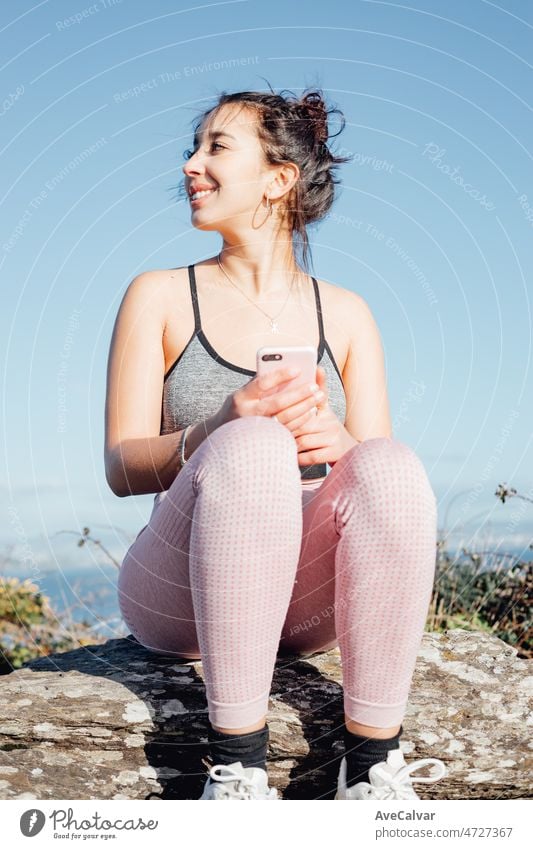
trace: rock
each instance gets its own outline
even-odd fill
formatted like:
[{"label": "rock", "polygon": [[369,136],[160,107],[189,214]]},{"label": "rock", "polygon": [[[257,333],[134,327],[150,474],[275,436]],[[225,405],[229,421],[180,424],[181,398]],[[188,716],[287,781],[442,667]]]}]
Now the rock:
[{"label": "rock", "polygon": [[[201,663],[160,656],[145,650],[132,636],[42,658],[0,678],[0,799],[198,799],[205,782],[206,733],[208,718]],[[447,765],[448,775],[435,784],[413,784],[422,799],[490,799],[529,798],[532,784],[531,701],[533,682],[531,661],[519,659],[515,648],[488,634],[458,630],[423,635],[400,742],[407,762],[424,757],[437,757]],[[342,751],[342,671],[338,648],[306,659],[285,657],[277,659],[269,707],[270,747],[268,765],[270,783],[286,799],[333,799]]]}]

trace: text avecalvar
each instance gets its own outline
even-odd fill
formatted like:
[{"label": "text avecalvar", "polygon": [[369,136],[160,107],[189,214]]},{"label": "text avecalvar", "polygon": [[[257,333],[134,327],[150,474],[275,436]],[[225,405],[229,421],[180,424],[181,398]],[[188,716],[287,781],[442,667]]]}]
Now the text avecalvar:
[{"label": "text avecalvar", "polygon": [[413,810],[411,811],[398,811],[393,812],[377,811],[375,818],[377,820],[433,820],[436,812],[424,812]]}]

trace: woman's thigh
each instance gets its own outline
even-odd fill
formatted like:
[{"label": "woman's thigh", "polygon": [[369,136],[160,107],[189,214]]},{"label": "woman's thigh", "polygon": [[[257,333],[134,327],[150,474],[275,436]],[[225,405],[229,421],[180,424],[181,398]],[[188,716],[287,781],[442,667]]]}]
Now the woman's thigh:
[{"label": "woman's thigh", "polygon": [[[189,659],[200,659],[189,573],[189,547],[195,496],[192,485],[195,472],[194,463],[196,453],[177,477],[154,511],[148,525],[141,531],[123,559],[118,580],[119,602],[122,616],[130,631],[143,646],[157,653]],[[279,654],[306,654],[336,646],[334,606],[335,596],[335,551],[339,537],[335,524],[331,473],[316,489],[302,487],[303,528],[297,574],[280,641]]]},{"label": "woman's thigh", "polygon": [[122,616],[130,631],[143,646],[157,653],[191,659],[200,659],[189,575],[189,546],[195,497],[193,483],[198,457],[196,452],[176,477],[168,491],[162,494],[160,503],[155,506],[150,520],[127,551],[120,568],[118,582],[119,604]]},{"label": "woman's thigh", "polygon": [[[193,524],[197,495],[209,475],[210,463],[229,464],[227,477],[235,482],[233,472],[239,471],[245,445],[257,445],[257,427],[261,429],[263,453],[257,449],[257,467],[244,465],[242,475],[263,475],[266,465],[270,476],[275,475],[276,463],[285,463],[288,440],[287,432],[278,425],[259,417],[225,424],[200,445],[154,509],[148,525],[142,530],[128,550],[121,565],[118,582],[119,604],[124,621],[142,645],[157,653],[194,659],[201,659],[190,578],[190,551],[191,533],[198,529]],[[238,493],[241,489],[238,479],[236,485],[225,491],[224,497],[230,498],[233,490]],[[246,462],[252,463],[254,452],[247,451]],[[300,535],[301,522],[297,521],[295,525]],[[257,545],[262,543],[258,528]],[[238,497],[235,502],[235,511],[238,507]],[[297,468],[294,449],[295,474]]]}]

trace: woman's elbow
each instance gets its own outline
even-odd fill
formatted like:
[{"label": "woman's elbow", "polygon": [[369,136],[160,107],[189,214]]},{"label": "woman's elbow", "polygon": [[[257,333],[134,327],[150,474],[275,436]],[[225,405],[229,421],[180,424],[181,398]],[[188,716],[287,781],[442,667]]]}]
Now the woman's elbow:
[{"label": "woman's elbow", "polygon": [[124,476],[118,474],[117,465],[113,457],[106,457],[105,462],[105,475],[107,483],[113,493],[117,496],[121,498],[131,494],[125,486]]}]

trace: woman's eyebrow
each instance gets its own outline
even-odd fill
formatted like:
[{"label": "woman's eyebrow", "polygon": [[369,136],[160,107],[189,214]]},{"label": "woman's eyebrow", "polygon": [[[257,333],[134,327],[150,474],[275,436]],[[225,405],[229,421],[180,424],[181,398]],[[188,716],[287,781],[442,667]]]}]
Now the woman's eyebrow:
[{"label": "woman's eyebrow", "polygon": [[[212,139],[217,138],[221,136],[225,136],[233,140],[236,140],[234,136],[222,130],[209,131],[208,136]],[[196,135],[194,137],[194,143],[196,146],[200,137]]]}]

